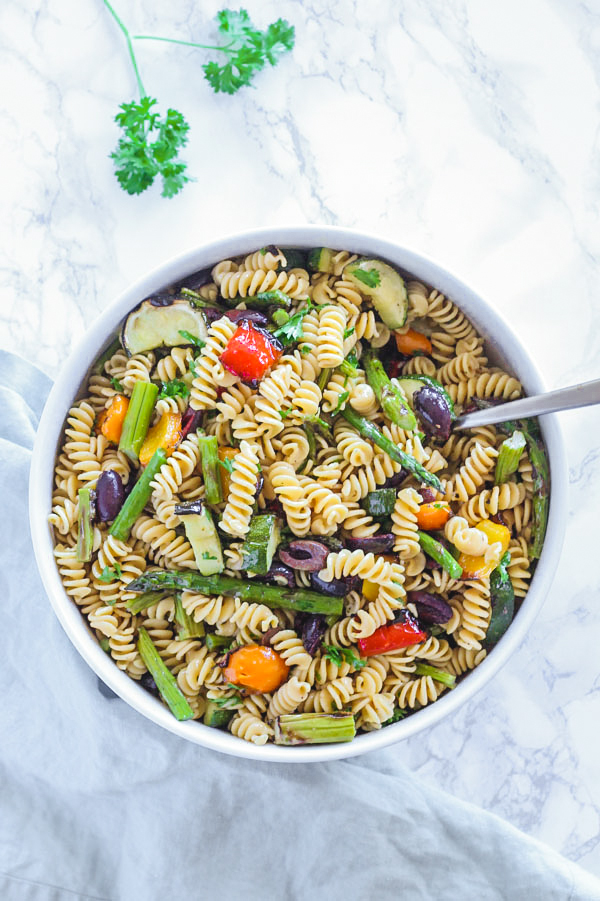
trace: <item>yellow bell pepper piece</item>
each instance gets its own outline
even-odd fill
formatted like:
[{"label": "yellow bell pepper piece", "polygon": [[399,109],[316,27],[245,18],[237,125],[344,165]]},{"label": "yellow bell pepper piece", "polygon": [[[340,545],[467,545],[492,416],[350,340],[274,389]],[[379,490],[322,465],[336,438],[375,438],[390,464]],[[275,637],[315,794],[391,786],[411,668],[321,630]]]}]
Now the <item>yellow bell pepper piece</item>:
[{"label": "yellow bell pepper piece", "polygon": [[182,434],[181,423],[182,418],[180,413],[164,413],[156,424],[150,428],[140,449],[139,456],[140,464],[146,466],[158,448],[162,448],[169,456],[181,441]]},{"label": "yellow bell pepper piece", "polygon": [[[369,602],[376,601],[379,593],[380,586],[378,583],[364,580],[362,584],[362,594]],[[380,555],[388,562],[397,562],[396,556],[387,554],[385,555]]]},{"label": "yellow bell pepper piece", "polygon": [[[223,466],[219,466],[219,472],[221,483],[222,495],[225,500],[228,498],[230,489],[231,473]],[[220,446],[217,451],[219,460],[224,463],[227,460],[232,461],[238,452],[238,449],[226,446]]]},{"label": "yellow bell pepper piece", "polygon": [[504,525],[487,520],[483,520],[474,527],[488,536],[490,549],[495,546],[495,553],[477,556],[461,553],[458,559],[459,564],[463,570],[463,579],[480,579],[487,578],[496,567],[509,546],[511,535],[510,530]]}]

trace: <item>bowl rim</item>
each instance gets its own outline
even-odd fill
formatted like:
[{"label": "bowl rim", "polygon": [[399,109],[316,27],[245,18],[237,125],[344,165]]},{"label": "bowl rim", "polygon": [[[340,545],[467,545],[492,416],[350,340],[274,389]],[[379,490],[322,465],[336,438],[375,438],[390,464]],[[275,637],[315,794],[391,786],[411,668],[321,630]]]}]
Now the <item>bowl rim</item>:
[{"label": "bowl rim", "polygon": [[113,336],[123,316],[144,298],[188,274],[234,256],[240,256],[270,244],[301,247],[328,246],[384,258],[449,297],[462,310],[517,375],[529,394],[547,390],[535,365],[501,314],[457,277],[431,259],[376,234],[346,227],[313,225],[263,227],[232,234],[192,248],[160,264],[127,288],[92,322],[63,365],[47,399],[37,431],[32,454],[29,490],[30,527],[36,560],[44,588],[61,625],[84,660],[111,689],[139,713],[177,735],[205,747],[239,757],[272,762],[305,763],[347,758],[386,747],[433,726],[468,701],[496,674],[523,641],[541,607],[557,567],[564,536],[567,507],[568,478],[564,442],[556,413],[540,417],[540,425],[548,454],[551,476],[550,510],[544,547],[529,591],[509,629],[487,658],[451,691],[414,714],[386,728],[356,736],[352,742],[342,744],[283,747],[269,743],[259,746],[196,721],[178,722],[168,709],[116,666],[98,644],[78,608],[64,590],[52,553],[53,541],[47,519],[53,483],[54,453],[48,455],[47,448],[56,449],[67,412],[77,395],[92,363]]}]

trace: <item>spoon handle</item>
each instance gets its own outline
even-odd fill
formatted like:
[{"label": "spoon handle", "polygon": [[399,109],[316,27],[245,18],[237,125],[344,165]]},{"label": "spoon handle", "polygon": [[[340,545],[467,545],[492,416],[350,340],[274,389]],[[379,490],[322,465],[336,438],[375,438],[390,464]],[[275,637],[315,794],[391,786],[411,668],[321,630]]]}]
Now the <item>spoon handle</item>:
[{"label": "spoon handle", "polygon": [[507,403],[494,406],[459,416],[453,425],[453,429],[460,429],[499,423],[510,419],[523,418],[587,406],[600,403],[600,379],[542,394],[523,398]]}]

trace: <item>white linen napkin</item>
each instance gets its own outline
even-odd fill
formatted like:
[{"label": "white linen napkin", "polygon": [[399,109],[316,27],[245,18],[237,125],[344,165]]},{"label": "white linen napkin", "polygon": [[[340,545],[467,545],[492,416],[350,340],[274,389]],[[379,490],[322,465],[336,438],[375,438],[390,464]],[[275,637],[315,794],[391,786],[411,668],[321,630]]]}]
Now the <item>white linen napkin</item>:
[{"label": "white linen napkin", "polygon": [[0,352],[0,451],[3,497],[0,585],[3,616],[0,643],[0,895],[1,901],[72,901],[76,899],[119,901],[178,901],[182,899],[325,899],[329,901],[460,899],[464,901],[589,901],[600,898],[600,883],[581,868],[496,817],[420,781],[394,758],[393,749],[345,761],[308,765],[265,764],[218,755],[161,730],[118,699],[108,699],[98,691],[97,678],[71,645],[54,615],[37,573],[28,527],[27,482],[34,432],[51,381],[34,367],[12,355]]}]

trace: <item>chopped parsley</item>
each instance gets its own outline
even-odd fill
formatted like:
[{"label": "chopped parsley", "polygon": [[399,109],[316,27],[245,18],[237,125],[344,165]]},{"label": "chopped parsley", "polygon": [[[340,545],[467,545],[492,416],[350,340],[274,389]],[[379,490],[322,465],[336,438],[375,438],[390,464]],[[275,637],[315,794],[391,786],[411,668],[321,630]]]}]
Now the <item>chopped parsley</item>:
[{"label": "chopped parsley", "polygon": [[282,326],[273,332],[273,336],[277,338],[286,346],[303,337],[303,322],[304,316],[310,312],[312,308],[308,307],[291,316]]},{"label": "chopped parsley", "polygon": [[381,725],[384,727],[398,721],[402,719],[406,716],[406,710],[401,708],[397,707],[390,718]]},{"label": "chopped parsley", "polygon": [[116,378],[115,377],[111,377],[110,379],[111,385],[115,391],[119,392],[120,393],[124,393],[124,388],[120,381]]},{"label": "chopped parsley", "polygon": [[367,287],[374,288],[380,284],[381,278],[380,274],[377,269],[373,268],[367,270],[356,267],[349,271],[353,276],[367,286]]},{"label": "chopped parsley", "polygon": [[207,550],[202,553],[202,559],[205,560],[215,560],[217,559],[215,555],[210,554]]},{"label": "chopped parsley", "polygon": [[300,348],[300,352],[303,354],[310,354],[312,349],[310,345],[302,345]]},{"label": "chopped parsley", "polygon": [[335,409],[334,414],[340,411],[345,404],[349,397],[349,391],[344,391],[339,395],[337,404]]},{"label": "chopped parsley", "polygon": [[293,408],[287,408],[289,409],[279,411],[279,414],[282,419],[286,419],[292,412]]},{"label": "chopped parsley", "polygon": [[213,699],[213,703],[214,703],[216,707],[224,709],[236,707],[243,703],[243,698],[236,690],[236,693],[232,695],[223,698]]},{"label": "chopped parsley", "polygon": [[233,473],[233,463],[231,459],[227,457],[223,460],[218,460],[219,465],[226,471],[229,473]]},{"label": "chopped parsley", "polygon": [[362,659],[350,648],[342,648],[330,645],[323,645],[324,656],[337,666],[340,666],[344,660],[356,669],[360,669],[366,665],[367,661]]},{"label": "chopped parsley", "polygon": [[355,327],[353,325],[353,327],[346,329],[343,336],[344,340],[351,336],[355,331]]},{"label": "chopped parsley", "polygon": [[174,379],[166,383],[162,382],[162,388],[158,398],[159,399],[174,397],[181,396],[179,397],[186,398],[190,393],[190,387],[183,381],[179,379]]},{"label": "chopped parsley", "polygon": [[121,567],[116,561],[113,569],[109,568],[108,566],[105,566],[100,576],[99,577],[99,581],[106,583],[110,583],[121,577],[122,573]]}]

